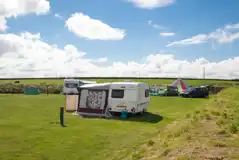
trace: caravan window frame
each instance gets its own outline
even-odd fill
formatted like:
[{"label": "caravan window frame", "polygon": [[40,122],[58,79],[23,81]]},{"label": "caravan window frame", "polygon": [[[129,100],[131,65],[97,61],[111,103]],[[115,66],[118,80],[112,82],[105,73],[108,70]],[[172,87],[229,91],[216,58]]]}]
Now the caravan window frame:
[{"label": "caravan window frame", "polygon": [[[125,90],[123,89],[112,89],[111,94],[111,98],[124,98]],[[116,92],[121,92],[121,93],[120,97],[118,94],[117,96],[113,94]],[[123,92],[122,93],[122,91],[123,91]]]}]

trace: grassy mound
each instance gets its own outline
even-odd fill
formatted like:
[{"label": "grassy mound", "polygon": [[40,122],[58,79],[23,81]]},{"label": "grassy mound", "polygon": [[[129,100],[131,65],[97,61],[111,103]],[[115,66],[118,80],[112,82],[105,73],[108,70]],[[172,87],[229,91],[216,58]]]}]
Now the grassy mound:
[{"label": "grassy mound", "polygon": [[180,121],[176,121],[169,125],[161,132],[155,138],[151,139],[144,145],[139,148],[128,157],[124,159],[133,159],[137,160],[141,159],[154,160],[162,159],[193,160],[209,159],[210,160],[239,159],[239,113],[239,88],[228,88],[217,95],[213,98],[206,104],[202,106],[200,110],[196,110],[193,114],[187,114],[185,118]]}]

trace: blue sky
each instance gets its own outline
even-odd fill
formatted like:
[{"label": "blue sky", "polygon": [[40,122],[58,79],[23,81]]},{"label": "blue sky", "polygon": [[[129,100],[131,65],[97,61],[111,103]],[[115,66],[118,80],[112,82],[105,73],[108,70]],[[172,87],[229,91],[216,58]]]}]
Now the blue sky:
[{"label": "blue sky", "polygon": [[[215,45],[215,49],[212,49],[212,44],[210,43],[196,45],[165,47],[169,42],[184,39],[199,34],[209,33],[227,24],[234,24],[238,22],[239,8],[239,1],[235,0],[228,1],[222,0],[178,0],[173,4],[169,6],[161,8],[147,9],[137,8],[131,3],[126,3],[125,0],[71,0],[65,1],[51,0],[51,14],[40,16],[30,15],[14,19],[9,19],[8,24],[9,28],[8,32],[17,33],[24,30],[35,33],[40,32],[43,40],[56,44],[62,47],[68,44],[72,44],[81,50],[88,53],[88,56],[93,58],[104,57],[115,60],[124,61],[139,61],[148,54],[160,52],[166,52],[173,53],[177,59],[182,59],[193,60],[200,57],[204,57],[212,61],[218,61],[239,55],[238,50],[238,41],[229,44]],[[89,40],[83,39],[76,36],[67,30],[64,20],[71,16],[74,12],[81,12],[92,18],[100,20],[112,27],[124,29],[126,31],[126,35],[124,39],[119,41],[111,41]],[[147,24],[150,20],[154,23],[165,27],[167,29],[156,29]],[[170,37],[160,37],[159,32],[173,32],[177,35]],[[63,20],[54,17],[54,13],[61,15]]]},{"label": "blue sky", "polygon": [[15,0],[10,3],[6,0],[4,0],[0,9],[0,77],[55,76],[57,74],[64,76],[68,75],[81,76],[135,76],[139,71],[141,76],[173,77],[171,76],[192,77],[200,77],[202,68],[206,68],[207,76],[211,78],[239,78],[239,17],[239,0],[233,0],[228,1],[222,0],[70,0],[66,1],[52,0]]}]

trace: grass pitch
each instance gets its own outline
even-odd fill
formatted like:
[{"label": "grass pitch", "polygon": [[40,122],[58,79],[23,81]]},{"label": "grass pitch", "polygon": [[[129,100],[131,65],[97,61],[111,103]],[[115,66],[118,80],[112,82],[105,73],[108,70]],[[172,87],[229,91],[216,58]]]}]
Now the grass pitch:
[{"label": "grass pitch", "polygon": [[60,127],[59,122],[59,107],[65,104],[65,97],[62,95],[44,95],[36,96],[14,95],[0,95],[0,155],[0,159],[8,160],[9,159],[20,159],[24,160],[29,159],[43,160],[54,159],[60,160],[67,159],[76,160],[80,159],[82,160],[123,159],[133,152],[136,148],[156,135],[161,131],[170,123],[185,116],[185,114],[190,113],[202,104],[208,101],[207,99],[185,99],[178,97],[151,97],[151,105],[149,109],[149,113],[140,117],[132,117],[126,120],[117,119],[83,118],[67,113],[65,115],[65,123],[67,127]]}]

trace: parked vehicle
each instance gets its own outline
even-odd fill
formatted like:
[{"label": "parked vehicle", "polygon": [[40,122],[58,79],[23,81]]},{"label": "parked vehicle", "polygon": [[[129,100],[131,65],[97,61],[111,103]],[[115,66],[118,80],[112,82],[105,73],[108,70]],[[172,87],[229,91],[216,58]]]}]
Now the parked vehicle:
[{"label": "parked vehicle", "polygon": [[165,87],[156,89],[152,88],[150,90],[150,95],[153,96],[178,96],[179,94],[178,89],[176,87],[169,86]]},{"label": "parked vehicle", "polygon": [[184,92],[180,94],[182,97],[195,98],[207,98],[209,96],[209,92],[207,88],[205,87],[196,87],[194,88],[189,88]]},{"label": "parked vehicle", "polygon": [[168,86],[165,92],[164,96],[178,96],[179,95],[178,88],[172,87],[170,86],[169,88]]}]

